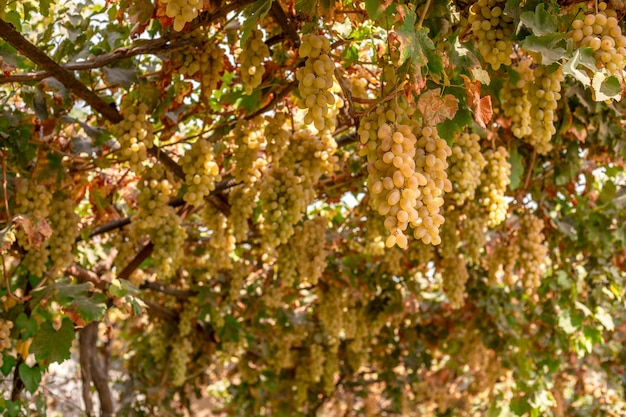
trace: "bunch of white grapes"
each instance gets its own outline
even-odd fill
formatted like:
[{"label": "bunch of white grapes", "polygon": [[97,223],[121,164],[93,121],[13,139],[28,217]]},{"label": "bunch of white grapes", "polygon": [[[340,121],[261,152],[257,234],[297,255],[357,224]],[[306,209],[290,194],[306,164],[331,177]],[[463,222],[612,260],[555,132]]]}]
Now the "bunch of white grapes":
[{"label": "bunch of white grapes", "polygon": [[501,65],[509,66],[511,63],[511,55],[513,43],[511,37],[515,29],[512,18],[503,14],[504,9],[506,4],[506,0],[479,0],[470,6],[469,11],[468,22],[476,39],[480,53],[484,60],[491,65],[494,70],[498,70]]},{"label": "bunch of white grapes", "polygon": [[187,191],[183,197],[185,201],[194,206],[199,206],[204,202],[204,198],[210,194],[215,188],[215,183],[221,180],[220,170],[219,166],[216,162],[211,143],[204,139],[198,139],[184,155],[180,160],[180,164],[185,175],[185,182],[187,186]]},{"label": "bunch of white grapes", "polygon": [[165,11],[167,17],[174,19],[173,24],[174,30],[178,32],[182,31],[187,23],[193,21],[198,15],[203,6],[203,0],[159,0],[160,3],[166,6]]},{"label": "bunch of white grapes", "polygon": [[329,107],[335,103],[335,95],[330,91],[333,86],[335,65],[329,55],[330,49],[330,42],[325,37],[312,34],[307,34],[302,37],[299,53],[301,58],[307,58],[304,66],[298,70],[296,77],[299,82],[299,93],[301,98],[298,103],[299,108],[308,109],[304,119],[305,124],[314,124],[317,129],[321,131],[325,128],[327,115],[329,111]]},{"label": "bunch of white grapes", "polygon": [[253,90],[261,84],[265,69],[263,65],[264,60],[270,56],[269,48],[263,41],[263,36],[261,31],[257,29],[253,29],[245,43],[241,46],[242,50],[239,56],[241,64],[240,72],[242,81],[244,85],[246,95],[252,94]]},{"label": "bunch of white grapes", "polygon": [[451,196],[458,205],[462,205],[465,201],[470,201],[474,199],[476,190],[480,183],[480,176],[486,164],[480,148],[480,137],[475,133],[469,133],[465,132],[455,141],[450,158],[450,180],[453,185],[453,189]]},{"label": "bunch of white grapes", "polygon": [[152,148],[154,139],[153,126],[148,117],[148,106],[142,103],[137,106],[133,106],[127,105],[122,108],[122,113],[124,120],[112,126],[111,131],[116,138],[120,145],[120,151],[123,158],[127,159],[132,170],[137,174],[141,174],[145,168],[143,163],[147,158],[147,149]]},{"label": "bunch of white grapes", "polygon": [[487,164],[481,175],[481,205],[487,209],[488,213],[488,227],[494,227],[503,222],[506,218],[508,207],[508,202],[505,197],[506,190],[510,182],[511,165],[508,161],[509,153],[504,147],[501,146],[496,149],[488,149],[484,154]]},{"label": "bunch of white grapes", "polygon": [[596,61],[596,65],[598,69],[605,68],[610,74],[615,75],[621,74],[625,66],[626,48],[626,37],[622,33],[618,16],[616,10],[607,7],[606,2],[601,2],[597,4],[597,13],[593,9],[588,13],[577,17],[572,23],[572,29],[569,34],[573,40],[575,47],[591,47],[594,51],[594,57]]}]

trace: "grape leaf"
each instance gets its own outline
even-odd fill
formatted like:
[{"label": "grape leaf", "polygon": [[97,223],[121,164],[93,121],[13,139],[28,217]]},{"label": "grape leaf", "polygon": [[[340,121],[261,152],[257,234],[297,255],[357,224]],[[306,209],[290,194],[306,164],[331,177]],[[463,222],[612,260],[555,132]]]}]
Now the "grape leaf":
[{"label": "grape leaf", "polygon": [[478,80],[472,81],[466,75],[461,75],[465,84],[469,107],[473,110],[475,120],[481,127],[486,128],[487,124],[492,117],[493,112],[491,96],[480,97],[480,84]]},{"label": "grape leaf", "polygon": [[42,375],[42,369],[37,365],[31,368],[26,363],[22,363],[18,368],[19,376],[23,383],[27,391],[32,394],[36,391],[41,381]]},{"label": "grape leaf", "polygon": [[510,183],[510,187],[513,191],[519,187],[524,171],[524,166],[522,160],[522,158],[517,149],[517,147],[513,147],[510,151],[510,159],[509,161],[511,165]]},{"label": "grape leaf", "polygon": [[[593,58],[593,50],[590,48],[582,48],[575,51],[573,56],[567,63],[563,65],[563,70],[564,74],[573,76],[576,79],[582,83],[585,87],[589,87],[591,84],[591,80],[586,72],[578,69],[579,64],[582,64],[587,67],[588,58],[590,57],[593,62],[595,67],[595,61]],[[596,68],[591,68],[593,70]]]},{"label": "grape leaf", "polygon": [[565,33],[552,33],[540,37],[533,35],[526,37],[522,43],[523,48],[529,51],[535,52],[541,55],[541,63],[544,65],[549,65],[559,61],[568,56],[565,46]]},{"label": "grape leaf", "polygon": [[417,105],[427,124],[433,126],[438,124],[446,120],[453,119],[458,109],[458,99],[450,94],[441,97],[441,89],[433,89],[427,91],[420,96]]},{"label": "grape leaf", "polygon": [[245,19],[244,23],[242,27],[240,42],[242,46],[246,41],[250,35],[252,29],[256,27],[259,20],[263,18],[269,11],[272,4],[272,0],[258,0],[248,8],[249,17]]},{"label": "grape leaf", "polygon": [[613,100],[620,101],[621,97],[621,86],[619,80],[614,76],[607,77],[604,73],[598,72],[594,75],[592,82],[592,87],[595,93],[594,99],[597,101]]},{"label": "grape leaf", "polygon": [[520,22],[531,30],[535,35],[540,36],[556,32],[557,30],[557,23],[556,18],[545,9],[545,4],[541,3],[536,8],[534,12],[530,11],[524,12],[520,15]]},{"label": "grape leaf", "polygon": [[29,351],[34,354],[38,361],[45,363],[60,362],[70,358],[70,350],[74,337],[74,327],[70,319],[64,318],[58,331],[54,329],[52,323],[48,321],[42,323],[40,328],[34,337]]}]

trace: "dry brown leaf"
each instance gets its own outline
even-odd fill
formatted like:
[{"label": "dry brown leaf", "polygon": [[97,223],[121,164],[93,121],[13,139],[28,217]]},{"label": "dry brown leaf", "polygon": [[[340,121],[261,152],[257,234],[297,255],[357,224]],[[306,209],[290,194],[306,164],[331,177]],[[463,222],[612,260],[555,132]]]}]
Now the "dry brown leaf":
[{"label": "dry brown leaf", "polygon": [[480,82],[476,80],[472,81],[465,75],[461,75],[463,78],[465,84],[469,107],[473,110],[475,120],[481,127],[486,128],[493,115],[491,96],[480,97]]},{"label": "dry brown leaf", "polygon": [[454,96],[450,95],[441,96],[441,89],[435,89],[424,92],[419,98],[417,105],[418,108],[422,114],[426,124],[433,126],[454,117],[458,109],[458,101]]}]

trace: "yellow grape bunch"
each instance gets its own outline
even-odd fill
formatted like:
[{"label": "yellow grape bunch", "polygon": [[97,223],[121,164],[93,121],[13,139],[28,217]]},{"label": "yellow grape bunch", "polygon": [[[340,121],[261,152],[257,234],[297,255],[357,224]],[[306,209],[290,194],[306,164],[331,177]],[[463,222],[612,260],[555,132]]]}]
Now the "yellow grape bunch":
[{"label": "yellow grape bunch", "polygon": [[517,79],[511,79],[505,83],[501,91],[502,105],[505,115],[511,119],[511,130],[514,136],[521,139],[532,134],[531,102],[529,98],[529,90],[534,81],[534,73],[532,67],[533,60],[529,58],[524,58],[510,67],[515,73]]},{"label": "yellow grape bunch", "polygon": [[216,163],[211,143],[204,139],[198,139],[191,147],[180,160],[180,164],[185,175],[185,182],[187,186],[187,190],[183,197],[185,201],[194,206],[199,206],[204,202],[204,198],[208,195],[215,189],[215,183],[221,180],[220,169],[218,164]]},{"label": "yellow grape bunch", "polygon": [[458,205],[462,205],[466,200],[469,201],[473,200],[475,196],[475,191],[480,184],[480,178],[482,171],[486,165],[486,161],[480,149],[480,136],[475,133],[463,132],[455,142],[450,157],[450,180],[453,185],[453,189],[451,196]]},{"label": "yellow grape bunch", "polygon": [[52,202],[50,210],[50,222],[53,232],[49,240],[50,252],[50,259],[52,263],[52,276],[61,275],[67,267],[71,265],[73,261],[73,247],[76,239],[80,233],[80,217],[75,211],[75,204],[73,200],[67,196],[61,194],[55,197]]},{"label": "yellow grape bunch", "polygon": [[124,118],[122,121],[112,126],[110,130],[116,138],[120,145],[120,152],[123,158],[127,160],[131,169],[137,174],[141,174],[145,168],[143,163],[148,159],[147,150],[153,147],[154,136],[153,127],[148,115],[148,106],[142,103],[137,106],[123,105],[121,111]]},{"label": "yellow grape bunch", "polygon": [[329,107],[335,103],[335,95],[330,91],[333,86],[335,65],[329,55],[330,49],[330,43],[327,38],[313,34],[305,34],[302,39],[299,51],[300,58],[306,58],[305,66],[299,69],[296,76],[299,83],[298,88],[301,99],[299,100],[298,105],[301,109],[308,109],[303,121],[307,124],[313,124],[320,131],[324,129],[326,125],[325,119],[329,112]]},{"label": "yellow grape bunch", "polygon": [[544,227],[544,222],[539,218],[531,214],[524,214],[519,221],[520,228],[518,233],[519,255],[519,267],[521,270],[521,280],[527,294],[531,295],[541,286],[541,280],[545,274],[548,255],[548,248],[545,244],[545,237],[542,231]]},{"label": "yellow grape bunch", "polygon": [[618,75],[621,79],[621,73],[625,66],[626,48],[626,36],[623,36],[616,10],[609,8],[605,2],[601,2],[597,4],[597,11],[591,10],[587,13],[579,16],[571,23],[572,30],[568,33],[574,42],[575,47],[589,47],[593,49],[597,69],[605,68],[609,74]]},{"label": "yellow grape bunch", "polygon": [[270,52],[268,47],[263,41],[263,35],[261,31],[257,29],[253,29],[245,43],[241,47],[241,52],[239,56],[241,64],[240,71],[240,75],[247,95],[252,94],[253,90],[261,84],[265,69],[263,65],[264,60],[270,56]]},{"label": "yellow grape bunch", "polygon": [[504,147],[501,146],[496,149],[488,149],[484,154],[487,163],[481,177],[481,196],[480,201],[482,206],[486,208],[488,212],[488,227],[494,227],[503,222],[506,218],[508,207],[508,202],[505,197],[506,190],[510,182],[511,166],[508,161],[509,153]]},{"label": "yellow grape bunch", "polygon": [[235,148],[233,152],[232,160],[235,165],[232,174],[234,178],[237,182],[242,182],[251,185],[257,182],[261,177],[267,164],[265,154],[261,151],[266,142],[263,125],[264,121],[264,117],[258,116],[250,120],[240,120],[233,131]]},{"label": "yellow grape bunch", "polygon": [[0,319],[0,366],[4,365],[3,364],[3,356],[2,352],[6,350],[10,349],[11,345],[10,333],[13,326],[13,322],[8,320]]},{"label": "yellow grape bunch", "polygon": [[538,154],[545,155],[552,149],[551,140],[556,133],[556,129],[555,122],[557,118],[557,113],[558,101],[561,97],[561,84],[564,80],[564,74],[560,67],[550,72],[543,66],[538,66],[534,71],[534,82],[530,84],[529,93],[529,100],[531,104],[531,134],[525,137],[525,140],[534,147]]},{"label": "yellow grape bunch", "polygon": [[470,6],[468,20],[482,57],[494,70],[498,70],[502,64],[506,66],[511,65],[511,53],[513,44],[511,40],[511,37],[515,29],[512,18],[503,14],[506,2],[506,0],[478,0]]},{"label": "yellow grape bunch", "polygon": [[175,31],[179,32],[183,30],[186,24],[190,22],[197,17],[203,5],[203,0],[158,0],[161,4],[165,5],[165,10],[166,16],[173,19],[173,27]]}]

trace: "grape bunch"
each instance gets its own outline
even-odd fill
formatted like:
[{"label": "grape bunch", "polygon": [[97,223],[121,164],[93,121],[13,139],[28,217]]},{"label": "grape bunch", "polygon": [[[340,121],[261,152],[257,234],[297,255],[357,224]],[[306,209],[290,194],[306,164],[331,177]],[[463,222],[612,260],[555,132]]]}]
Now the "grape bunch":
[{"label": "grape bunch", "polygon": [[488,226],[493,227],[497,226],[505,220],[508,209],[508,203],[505,197],[506,190],[510,182],[511,166],[508,161],[509,153],[504,147],[501,146],[496,149],[489,149],[483,154],[487,163],[481,177],[481,196],[480,201],[482,206],[488,210]]},{"label": "grape bunch", "polygon": [[248,221],[252,216],[258,201],[259,190],[256,186],[243,183],[231,189],[228,196],[230,207],[229,222],[231,226],[235,240],[239,242],[245,241],[248,235],[249,229]]},{"label": "grape bunch", "polygon": [[142,103],[137,106],[123,105],[121,110],[124,120],[112,126],[111,131],[118,141],[120,145],[122,157],[128,160],[131,170],[140,175],[145,168],[143,162],[147,160],[147,150],[153,146],[154,137],[153,126],[148,117],[148,106]]},{"label": "grape bunch", "polygon": [[215,183],[221,180],[220,170],[219,165],[215,162],[215,158],[211,144],[206,139],[198,139],[183,156],[180,160],[180,164],[185,175],[185,182],[187,186],[187,190],[183,197],[185,201],[194,206],[200,206],[203,202],[205,197],[211,193],[215,188]]},{"label": "grape bunch", "polygon": [[422,175],[427,181],[418,198],[417,210],[419,214],[418,219],[412,221],[415,239],[421,240],[426,244],[438,245],[441,241],[439,234],[439,228],[444,222],[444,218],[439,212],[444,203],[444,193],[452,191],[452,185],[447,176],[446,170],[448,166],[447,159],[452,152],[444,139],[440,138],[435,127],[425,126],[421,129],[421,134],[416,144],[415,165],[415,172]]},{"label": "grape bunch", "polygon": [[470,6],[469,11],[468,22],[476,39],[480,53],[484,60],[491,65],[494,70],[498,70],[502,64],[506,66],[511,65],[511,55],[513,43],[511,37],[515,29],[512,18],[503,14],[506,2],[505,0],[478,0]]},{"label": "grape bunch", "polygon": [[510,287],[514,286],[518,278],[515,268],[519,253],[519,247],[517,244],[517,237],[513,235],[509,235],[495,242],[495,247],[489,255],[487,259],[488,277],[488,281],[490,285],[495,285],[500,282],[504,283]]},{"label": "grape bunch", "polygon": [[75,211],[75,205],[73,200],[67,196],[63,195],[57,195],[53,200],[50,209],[50,215],[49,219],[53,232],[49,240],[50,254],[50,259],[52,263],[52,269],[51,274],[54,276],[61,275],[65,269],[71,265],[74,257],[72,252],[75,240],[80,235],[80,217]]},{"label": "grape bunch", "polygon": [[10,333],[13,326],[13,322],[6,320],[0,319],[0,366],[4,365],[3,364],[3,356],[2,352],[9,349],[11,346]]},{"label": "grape bunch", "polygon": [[511,130],[514,136],[520,139],[532,135],[531,101],[529,99],[529,91],[534,81],[534,73],[531,67],[532,63],[531,59],[525,58],[510,67],[515,73],[517,80],[512,78],[502,87],[501,94],[504,114],[511,119]]},{"label": "grape bunch", "polygon": [[525,290],[528,295],[535,293],[541,284],[541,280],[545,274],[548,249],[544,242],[545,238],[543,233],[544,223],[540,218],[530,214],[524,214],[519,221],[520,226],[518,234],[519,256],[519,267],[521,270],[521,279]]},{"label": "grape bunch", "polygon": [[[39,222],[44,222],[50,212],[52,194],[45,185],[22,177],[15,178],[15,201],[16,205],[15,214],[29,216],[34,228],[39,228]],[[49,256],[48,243],[49,237],[44,234],[34,237],[32,233],[28,233],[22,228],[18,228],[16,235],[17,242],[26,252],[21,262],[24,267],[32,274],[36,276],[42,276],[46,270],[46,266]]]},{"label": "grape bunch", "polygon": [[283,166],[273,167],[262,177],[260,185],[260,199],[262,210],[262,218],[259,219],[263,245],[269,252],[281,244],[285,244],[294,233],[294,226],[303,218],[307,205],[312,202],[314,194],[313,184],[304,184],[301,177],[295,175],[293,171]]},{"label": "grape bunch", "polygon": [[273,116],[266,116],[265,138],[266,142],[265,152],[268,160],[275,165],[279,164],[281,159],[287,151],[290,144],[291,132],[286,128],[287,124],[287,114],[278,110]]},{"label": "grape bunch", "polygon": [[306,221],[295,227],[294,234],[286,244],[283,244],[278,247],[278,261],[277,265],[278,273],[284,287],[291,287],[295,283],[300,283],[305,282],[311,285],[316,285],[326,267],[326,252],[325,248],[326,240],[326,231],[328,220],[321,216],[319,216],[314,219]]},{"label": "grape bunch", "polygon": [[263,36],[261,31],[257,29],[253,29],[245,43],[241,47],[242,49],[239,57],[241,64],[240,72],[242,81],[245,87],[245,93],[248,95],[252,94],[253,90],[261,84],[265,69],[263,65],[263,61],[270,56],[269,48],[263,41]]},{"label": "grape bunch", "polygon": [[320,131],[324,129],[326,125],[326,117],[329,111],[329,107],[335,103],[335,95],[329,90],[333,87],[334,79],[334,63],[328,54],[330,50],[330,42],[325,37],[312,34],[305,34],[302,39],[299,51],[300,58],[307,58],[304,66],[298,70],[296,77],[299,82],[298,90],[301,98],[297,105],[302,109],[308,109],[304,119],[305,124],[313,124]]},{"label": "grape bunch", "polygon": [[166,16],[173,19],[173,27],[175,31],[179,32],[183,30],[186,24],[190,22],[197,17],[203,5],[203,0],[158,0],[161,4],[165,5],[165,10]]},{"label": "grape bunch", "polygon": [[463,219],[461,227],[461,237],[464,244],[464,250],[472,264],[477,265],[479,261],[481,251],[484,247],[486,242],[486,236],[488,216],[479,207],[472,203],[466,210],[466,217]]},{"label": "grape bunch", "polygon": [[543,66],[538,66],[534,71],[534,82],[530,84],[529,93],[529,100],[531,104],[531,117],[532,121],[531,125],[532,133],[524,139],[534,147],[538,154],[545,155],[551,150],[552,146],[550,142],[556,131],[555,122],[556,120],[558,101],[561,97],[561,84],[564,80],[564,75],[560,67],[548,74],[547,68]]},{"label": "grape bunch", "polygon": [[202,93],[205,99],[209,98],[217,87],[221,79],[221,74],[224,69],[224,62],[225,56],[224,52],[212,38],[205,29],[199,28],[192,32],[183,36],[183,39],[188,39],[192,41],[192,46],[183,50],[174,52],[170,55],[170,59],[178,69],[178,72],[189,78],[198,79],[202,87]]},{"label": "grape bunch", "polygon": [[248,121],[243,120],[238,122],[233,132],[235,145],[232,158],[235,165],[232,174],[236,181],[251,185],[256,183],[261,177],[265,169],[267,162],[261,149],[265,144],[265,137],[263,127],[262,127],[264,120],[261,116]]},{"label": "grape bunch", "polygon": [[586,14],[578,16],[572,23],[572,29],[568,35],[573,39],[575,47],[591,47],[594,51],[594,56],[598,70],[604,68],[611,74],[620,77],[625,66],[626,48],[626,37],[622,33],[616,10],[607,7],[606,2],[599,2],[597,5],[597,12],[591,11]]},{"label": "grape bunch", "polygon": [[292,135],[289,142],[289,146],[281,160],[280,164],[291,169],[308,184],[314,184],[324,175],[332,174],[336,167],[337,158],[334,154],[337,148],[337,145],[333,135],[326,131],[319,135],[314,135],[308,130],[299,130]]},{"label": "grape bunch", "polygon": [[358,132],[361,143],[365,146],[360,150],[361,155],[367,156],[368,186],[371,207],[385,218],[384,225],[388,233],[385,244],[389,249],[397,244],[402,249],[408,248],[408,238],[405,233],[409,225],[419,220],[419,214],[416,208],[418,204],[417,200],[421,195],[421,190],[428,182],[424,175],[416,172],[415,149],[417,138],[413,133],[414,123],[411,119],[412,111],[405,99],[398,99],[393,107],[379,106],[361,120]]},{"label": "grape bunch", "polygon": [[466,201],[470,201],[474,199],[476,190],[480,183],[480,176],[486,164],[480,148],[480,138],[477,134],[464,132],[455,142],[450,157],[450,180],[453,185],[453,190],[450,197],[455,201],[457,205],[461,205]]},{"label": "grape bunch", "polygon": [[191,355],[193,352],[193,347],[189,337],[175,337],[172,342],[169,360],[170,379],[173,386],[178,387],[184,385],[187,377],[187,369],[191,359]]},{"label": "grape bunch", "polygon": [[469,274],[464,260],[461,255],[453,255],[442,260],[443,270],[441,274],[443,282],[443,288],[449,300],[450,307],[453,309],[460,309],[464,304],[465,287],[469,278]]},{"label": "grape bunch", "polygon": [[219,271],[232,269],[232,262],[230,257],[235,248],[235,238],[229,230],[229,225],[228,218],[222,213],[212,204],[208,204],[203,210],[201,214],[206,228],[212,232],[208,245],[208,250],[207,275],[211,277],[215,277]]}]

